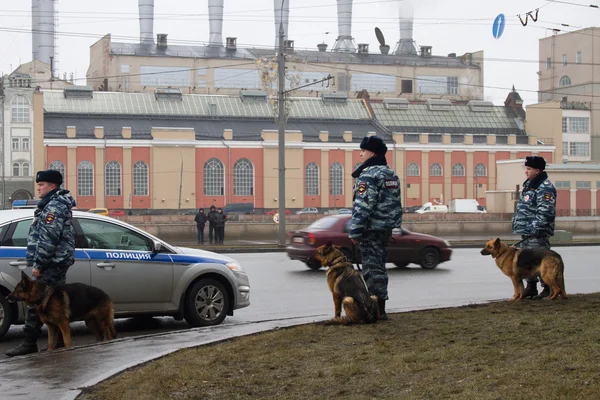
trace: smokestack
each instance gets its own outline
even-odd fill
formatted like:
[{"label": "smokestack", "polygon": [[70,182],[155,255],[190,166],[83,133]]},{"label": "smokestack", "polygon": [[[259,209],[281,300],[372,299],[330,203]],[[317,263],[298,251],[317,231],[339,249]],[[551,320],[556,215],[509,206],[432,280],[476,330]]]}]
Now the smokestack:
[{"label": "smokestack", "polygon": [[222,30],[223,24],[223,20],[224,0],[209,0],[208,4],[209,12],[209,27],[210,31],[209,42],[209,46],[223,46]]},{"label": "smokestack", "polygon": [[275,31],[275,48],[279,48],[279,30],[281,22],[283,22],[284,36],[284,41],[288,39],[289,12],[290,12],[289,4],[289,0],[274,0],[274,9]]},{"label": "smokestack", "polygon": [[413,40],[413,27],[414,9],[412,3],[408,0],[400,3],[400,39],[396,47],[395,54],[400,55],[418,55]]},{"label": "smokestack", "polygon": [[139,12],[140,34],[140,44],[153,44],[154,42],[153,24],[154,14],[154,0],[139,0],[138,5]]},{"label": "smokestack", "polygon": [[56,76],[56,71],[57,59],[55,56],[56,43],[55,30],[55,0],[32,0],[32,56],[33,60],[38,60],[43,62],[52,66],[52,76]]},{"label": "smokestack", "polygon": [[351,35],[352,9],[352,0],[337,0],[338,20],[338,33],[339,35],[331,51],[340,52],[354,52],[357,50]]}]

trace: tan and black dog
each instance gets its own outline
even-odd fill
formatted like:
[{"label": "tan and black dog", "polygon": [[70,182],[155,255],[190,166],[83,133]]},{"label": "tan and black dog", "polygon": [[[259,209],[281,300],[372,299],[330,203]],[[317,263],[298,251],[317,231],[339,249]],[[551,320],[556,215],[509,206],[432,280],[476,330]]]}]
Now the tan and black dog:
[{"label": "tan and black dog", "polygon": [[512,300],[520,299],[524,299],[524,290],[523,279],[538,276],[550,287],[551,291],[549,299],[553,300],[560,295],[562,299],[567,299],[567,294],[565,290],[564,277],[564,264],[560,255],[554,251],[545,248],[529,249],[519,249],[507,245],[498,238],[489,240],[481,251],[481,255],[490,255],[494,258],[497,265],[502,272],[510,278],[513,283],[514,289],[514,295]]},{"label": "tan and black dog", "polygon": [[[333,245],[330,240],[328,243],[319,247],[316,254],[313,257],[319,261],[323,267],[328,267],[326,275],[328,285],[333,297],[334,307],[334,318],[326,322],[326,324],[350,324],[375,323],[379,318],[379,310],[376,296],[370,295],[363,280],[358,271],[356,271],[351,263],[341,251],[339,247]],[[345,317],[341,317],[341,310],[344,307]]]},{"label": "tan and black dog", "polygon": [[79,320],[84,320],[87,326],[95,335],[97,341],[110,340],[116,338],[116,331],[114,325],[114,311],[111,299],[105,292],[98,288],[80,283],[65,284],[52,287],[47,287],[43,281],[32,280],[22,271],[21,280],[7,297],[8,301],[24,301],[28,306],[36,307],[41,321],[48,326],[48,350],[56,349],[58,329],[61,333],[66,347],[71,347],[71,334],[69,322]]}]

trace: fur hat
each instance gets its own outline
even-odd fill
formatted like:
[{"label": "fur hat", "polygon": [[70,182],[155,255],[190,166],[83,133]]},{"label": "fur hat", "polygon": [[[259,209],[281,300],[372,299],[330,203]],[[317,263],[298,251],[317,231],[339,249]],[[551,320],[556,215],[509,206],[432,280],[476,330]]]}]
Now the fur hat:
[{"label": "fur hat", "polygon": [[542,171],[545,170],[546,162],[544,158],[540,156],[528,156],[526,157],[525,166],[527,166],[533,168],[538,169]]},{"label": "fur hat", "polygon": [[382,156],[386,154],[387,150],[387,146],[380,137],[374,136],[363,137],[359,148],[371,151],[377,155]]},{"label": "fur hat", "polygon": [[36,183],[42,182],[46,182],[53,183],[59,186],[62,185],[63,181],[63,177],[61,173],[59,171],[55,170],[46,170],[42,171],[38,171],[36,175]]}]

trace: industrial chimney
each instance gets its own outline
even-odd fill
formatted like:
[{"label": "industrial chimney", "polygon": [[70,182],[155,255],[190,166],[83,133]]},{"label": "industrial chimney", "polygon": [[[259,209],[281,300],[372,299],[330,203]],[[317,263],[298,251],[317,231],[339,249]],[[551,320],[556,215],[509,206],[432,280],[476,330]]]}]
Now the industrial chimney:
[{"label": "industrial chimney", "polygon": [[52,66],[52,76],[56,76],[57,66],[58,62],[55,56],[56,44],[55,27],[56,29],[55,20],[56,16],[55,11],[55,0],[32,0],[32,56],[33,60],[38,60]]},{"label": "industrial chimney", "polygon": [[351,35],[352,9],[352,0],[337,0],[338,20],[338,33],[339,35],[332,49],[335,52],[354,52],[357,50]]},{"label": "industrial chimney", "polygon": [[138,5],[139,12],[140,34],[140,44],[153,44],[154,42],[153,24],[154,16],[154,0],[139,0]]},{"label": "industrial chimney", "polygon": [[397,55],[416,55],[417,53],[413,39],[413,22],[414,12],[413,5],[408,1],[402,1],[400,7],[400,39],[396,46],[395,53]]},{"label": "industrial chimney", "polygon": [[209,27],[210,31],[209,42],[209,46],[223,46],[223,42],[222,33],[223,22],[224,0],[208,0],[209,16]]},{"label": "industrial chimney", "polygon": [[275,39],[275,48],[279,48],[279,30],[281,22],[283,22],[284,36],[284,41],[288,39],[289,12],[290,12],[289,4],[289,0],[274,0]]}]

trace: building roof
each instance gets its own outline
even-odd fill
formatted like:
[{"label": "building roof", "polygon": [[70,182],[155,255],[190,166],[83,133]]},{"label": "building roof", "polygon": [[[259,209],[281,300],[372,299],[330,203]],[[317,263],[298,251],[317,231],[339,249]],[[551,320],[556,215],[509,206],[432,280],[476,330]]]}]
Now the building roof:
[{"label": "building roof", "polygon": [[[168,116],[172,118],[254,118],[274,118],[273,106],[268,101],[242,101],[241,96],[189,95],[184,95],[181,100],[156,100],[154,93],[98,92],[93,92],[93,98],[89,99],[71,98],[66,98],[61,90],[44,90],[44,108],[46,113],[53,114],[74,114],[126,116],[140,115],[147,116]],[[319,98],[293,98],[291,104],[290,119],[333,120],[371,120],[369,113],[362,100],[349,99],[344,103],[336,103],[328,104]]]},{"label": "building roof", "polygon": [[518,135],[525,135],[525,131],[520,128],[517,122],[518,118],[511,107],[499,106],[489,107],[488,111],[472,111],[469,105],[460,105],[452,104],[449,110],[431,111],[427,104],[409,104],[406,109],[387,109],[383,103],[370,103],[374,113],[378,121],[393,132],[418,133],[456,133]]},{"label": "building roof", "polygon": [[[261,134],[262,130],[277,130],[278,127],[273,118],[260,120],[250,120],[236,119],[226,120],[147,118],[141,116],[117,118],[94,116],[46,115],[44,125],[44,137],[50,139],[66,139],[66,131],[68,126],[76,126],[76,138],[93,139],[95,127],[103,127],[106,139],[122,139],[122,127],[132,127],[132,140],[152,140],[152,128],[164,127],[173,128],[194,128],[197,140],[222,140],[224,129],[231,129],[233,133],[233,140],[241,140],[258,141],[262,140]],[[373,132],[389,141],[392,137],[370,121],[289,121],[286,125],[287,131],[297,130],[303,132],[303,142],[319,142],[319,132],[325,131],[329,132],[328,142],[343,142],[343,132],[350,130],[353,134],[353,142],[360,142],[363,136]]]},{"label": "building roof", "polygon": [[546,170],[555,171],[600,171],[600,164],[590,164],[568,163],[562,164],[549,164],[546,166]]},{"label": "building roof", "polygon": [[[276,55],[275,49],[238,48],[234,50],[228,50],[223,46],[203,46],[169,45],[165,48],[158,47],[154,44],[126,43],[111,42],[110,47],[111,54],[118,55],[128,55],[150,57],[212,58],[247,60],[253,60],[264,57],[272,57]],[[308,62],[315,63],[339,63],[362,64],[391,65],[420,66],[452,68],[481,68],[473,63],[469,64],[459,57],[430,56],[426,57],[415,55],[399,55],[391,54],[385,55],[378,53],[361,54],[357,53],[325,52],[305,50],[296,50],[290,53]]]}]

